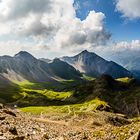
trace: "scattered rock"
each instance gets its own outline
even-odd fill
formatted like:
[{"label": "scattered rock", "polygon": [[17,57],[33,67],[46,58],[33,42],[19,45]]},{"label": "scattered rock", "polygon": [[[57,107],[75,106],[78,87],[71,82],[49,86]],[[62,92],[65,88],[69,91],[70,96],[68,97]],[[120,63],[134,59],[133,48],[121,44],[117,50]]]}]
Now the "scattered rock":
[{"label": "scattered rock", "polygon": [[[91,116],[87,114],[88,115],[78,115],[77,118],[73,118],[65,116],[61,119],[61,118],[53,120],[52,117],[46,118],[38,119],[41,117],[35,115],[29,114],[25,114],[21,112],[18,113],[14,110],[12,110],[8,108],[3,108],[5,109],[0,110],[0,118],[1,120],[5,119],[4,121],[0,121],[0,140],[83,140],[104,139],[109,140],[116,139],[127,140],[132,136],[130,140],[140,140],[139,138],[140,138],[139,134],[135,134],[140,126],[140,121],[132,122],[128,119],[124,118],[123,116],[111,114],[106,115],[104,111],[102,113],[102,110],[100,116],[98,116],[99,111],[95,113]],[[10,113],[4,113],[6,112],[2,110],[9,110],[14,113],[16,114],[14,115],[7,115]],[[80,122],[80,123],[74,120],[84,120],[84,124]],[[106,119],[107,119],[110,124],[106,123]],[[95,126],[91,128],[91,124]],[[66,118],[68,121],[67,123],[65,120]],[[109,125],[112,124],[114,125]]]},{"label": "scattered rock", "polygon": [[6,117],[4,116],[0,116],[0,120],[3,121],[1,120],[5,120]]},{"label": "scattered rock", "polygon": [[18,135],[16,127],[12,127],[9,129],[9,133],[10,132],[14,135]]},{"label": "scattered rock", "polygon": [[17,137],[16,137],[10,140],[24,140],[26,138],[23,136],[19,136]]},{"label": "scattered rock", "polygon": [[49,138],[48,134],[44,134],[43,137],[44,138],[49,140]]},{"label": "scattered rock", "polygon": [[111,112],[111,107],[102,105],[99,105],[96,109],[96,110],[103,111]]},{"label": "scattered rock", "polygon": [[117,116],[113,117],[115,116],[111,117],[113,116],[109,116],[107,120],[107,122],[115,126],[117,126],[126,125],[131,123],[131,121],[122,117]]},{"label": "scattered rock", "polygon": [[0,140],[7,140],[7,138],[3,136],[0,136]]},{"label": "scattered rock", "polygon": [[3,104],[0,104],[0,109],[3,109]]},{"label": "scattered rock", "polygon": [[128,139],[131,140],[140,140],[140,131],[138,132],[130,138]]},{"label": "scattered rock", "polygon": [[5,113],[13,116],[16,117],[16,114],[14,112],[7,109],[4,109],[3,112]]}]

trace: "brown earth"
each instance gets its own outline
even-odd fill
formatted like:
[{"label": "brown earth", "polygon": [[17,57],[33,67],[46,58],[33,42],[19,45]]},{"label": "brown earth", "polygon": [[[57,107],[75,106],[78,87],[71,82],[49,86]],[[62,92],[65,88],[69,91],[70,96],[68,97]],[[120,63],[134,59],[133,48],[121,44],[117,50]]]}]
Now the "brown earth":
[{"label": "brown earth", "polygon": [[0,140],[130,140],[139,140],[140,120],[138,119],[127,119],[126,116],[119,114],[112,114],[110,113],[97,111],[91,114],[84,114],[73,116],[61,115],[61,117],[59,116],[41,116],[37,116],[29,114],[25,114],[16,109],[12,109],[5,107],[2,106],[4,105],[0,105]]}]

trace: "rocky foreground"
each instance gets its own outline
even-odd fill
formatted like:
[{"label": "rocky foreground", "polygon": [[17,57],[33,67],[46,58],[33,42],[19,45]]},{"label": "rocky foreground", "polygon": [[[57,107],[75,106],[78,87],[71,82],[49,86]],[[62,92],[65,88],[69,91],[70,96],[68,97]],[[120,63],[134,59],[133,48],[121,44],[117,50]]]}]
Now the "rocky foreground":
[{"label": "rocky foreground", "polygon": [[120,115],[103,112],[95,112],[92,114],[84,114],[72,116],[55,117],[51,116],[46,116],[42,115],[38,116],[33,115],[25,114],[16,109],[7,108],[2,105],[0,105],[0,140],[140,140],[140,132],[139,134],[140,126],[140,120],[138,119],[127,119],[126,116]]}]

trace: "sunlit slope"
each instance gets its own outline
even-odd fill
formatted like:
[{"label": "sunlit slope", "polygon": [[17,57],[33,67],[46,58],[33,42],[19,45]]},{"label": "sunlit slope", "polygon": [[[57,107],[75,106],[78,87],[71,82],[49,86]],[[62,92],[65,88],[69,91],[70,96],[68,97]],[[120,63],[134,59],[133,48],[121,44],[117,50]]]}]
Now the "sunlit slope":
[{"label": "sunlit slope", "polygon": [[[111,77],[107,75],[104,75],[99,78],[91,81],[85,81],[84,83],[80,83],[76,85],[74,83],[78,81],[61,81],[58,86],[53,86],[47,83],[32,83],[28,81],[20,82],[15,83],[17,84],[12,85],[12,89],[10,86],[4,89],[2,94],[0,95],[3,100],[8,103],[10,102],[12,106],[13,105],[17,105],[18,107],[41,106],[41,110],[43,106],[48,110],[47,105],[51,110],[51,107],[56,108],[59,112],[59,107],[61,113],[61,109],[65,108],[69,109],[66,107],[68,106],[73,110],[91,110],[97,109],[100,110],[104,110],[113,112],[122,113],[131,116],[139,116],[140,98],[140,87],[138,82],[134,79],[130,79],[126,78],[117,80],[115,80]],[[46,85],[48,85],[48,88],[46,88]],[[60,85],[60,90],[59,88]],[[62,89],[63,86],[63,91]],[[105,109],[104,107],[105,104]]]}]

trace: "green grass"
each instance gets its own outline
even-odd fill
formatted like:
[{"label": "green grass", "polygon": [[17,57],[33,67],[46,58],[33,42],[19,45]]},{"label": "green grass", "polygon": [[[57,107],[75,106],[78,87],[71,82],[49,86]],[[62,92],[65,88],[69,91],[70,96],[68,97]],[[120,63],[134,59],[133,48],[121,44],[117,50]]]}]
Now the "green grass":
[{"label": "green grass", "polygon": [[96,79],[95,78],[88,76],[84,74],[83,73],[83,78],[88,81],[92,81]]},{"label": "green grass", "polygon": [[25,80],[27,81],[17,82],[19,81],[14,81],[14,83],[18,85],[22,88],[29,89],[45,89],[45,86],[49,84],[49,83],[46,82],[38,83],[33,82],[35,83]]},{"label": "green grass", "polygon": [[2,101],[3,102],[8,102],[6,101],[10,102],[13,102],[19,99],[20,97],[21,99],[21,95],[19,94],[21,91],[20,87],[17,85],[16,85],[12,84],[14,85],[9,85],[5,87],[0,89],[0,98]]},{"label": "green grass", "polygon": [[[32,83],[28,81],[25,81],[23,82],[18,83],[22,90],[22,92],[26,93],[26,96],[35,93],[39,95],[43,95],[43,96],[48,98],[49,99],[53,99],[51,100],[55,99],[62,100],[68,97],[69,97],[73,94],[72,91],[66,92],[58,92],[48,89],[46,89],[43,87],[44,86],[38,83]],[[44,82],[43,84],[45,84]]]},{"label": "green grass", "polygon": [[29,107],[21,108],[21,111],[28,113],[38,114],[45,113],[65,113],[73,115],[75,114],[82,113],[87,112],[85,113],[89,112],[89,113],[96,110],[98,106],[103,105],[105,107],[109,106],[108,105],[106,102],[102,101],[97,98],[91,101],[80,104],[68,105],[59,106],[55,106],[37,107],[39,106]]},{"label": "green grass", "polygon": [[128,77],[124,77],[126,78],[121,78],[115,80],[125,83],[129,83],[132,79]]},{"label": "green grass", "polygon": [[72,88],[74,88],[72,87],[78,85],[82,82],[78,80],[73,80],[72,78],[71,80],[57,81],[56,83],[42,82],[38,83],[36,82],[32,82],[25,80],[27,81],[17,82],[19,81],[14,81],[14,83],[15,83],[21,87],[22,88],[28,89],[32,89],[39,90],[39,89],[41,90],[45,89],[57,91],[68,90]]},{"label": "green grass", "polygon": [[[0,91],[0,101],[3,102],[7,103],[11,103],[15,104],[20,107],[28,107],[30,108],[23,108],[23,111],[40,112],[56,112],[60,113],[67,112],[65,113],[73,112],[71,113],[78,112],[89,112],[96,109],[99,105],[107,106],[107,102],[111,107],[111,108],[115,110],[119,108],[119,109],[123,110],[125,108],[121,109],[124,105],[124,100],[126,105],[131,109],[132,106],[135,106],[135,101],[140,99],[140,87],[131,87],[125,90],[121,90],[117,89],[113,91],[110,88],[106,87],[106,83],[98,81],[88,81],[83,84],[76,86],[75,83],[77,81],[71,80],[67,80],[69,81],[61,81],[56,87],[60,85],[60,89],[65,87],[67,89],[63,90],[58,90],[48,89],[43,86],[49,84],[47,83],[32,83],[28,81],[20,82],[16,82],[16,85],[13,85],[1,90]],[[129,78],[120,78],[122,79],[117,79],[119,80],[121,84],[125,85],[130,84],[129,82]],[[126,113],[127,109],[123,112],[129,115],[133,113],[135,116],[135,111],[134,113],[132,108],[131,113]],[[39,107],[29,107],[30,106],[41,106]],[[71,87],[69,86],[73,86],[72,88],[68,88],[66,87]],[[127,84],[125,84],[121,82],[125,82]]]},{"label": "green grass", "polygon": [[49,99],[55,99],[62,100],[69,97],[73,94],[72,91],[66,92],[57,92],[50,90],[44,89],[46,90],[35,90],[27,89],[23,89],[24,93],[27,93],[28,95],[34,93],[42,95],[45,97],[47,97]]},{"label": "green grass", "polygon": [[[52,100],[58,101],[58,105],[59,103],[59,101],[63,100],[69,97],[73,94],[73,91],[61,91],[53,90],[52,87],[50,87],[50,83],[45,82],[43,83],[34,83],[27,81],[20,82],[14,81],[14,84],[12,84],[0,89],[0,101],[2,102],[11,103],[13,102],[18,105],[20,106],[24,105],[22,106],[39,104],[39,105],[44,103],[44,104],[48,102],[54,101]],[[65,84],[61,83],[61,85],[66,86],[64,87],[68,86],[72,83],[70,82],[75,82],[73,81],[62,81],[66,83]],[[48,86],[49,88],[45,88]],[[69,82],[69,85],[68,84]]]}]

